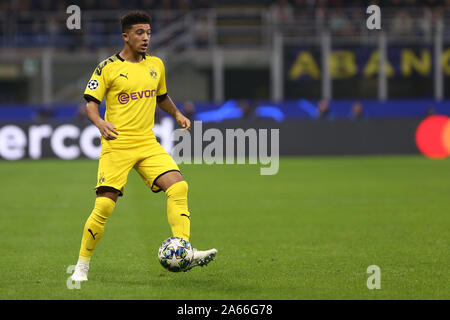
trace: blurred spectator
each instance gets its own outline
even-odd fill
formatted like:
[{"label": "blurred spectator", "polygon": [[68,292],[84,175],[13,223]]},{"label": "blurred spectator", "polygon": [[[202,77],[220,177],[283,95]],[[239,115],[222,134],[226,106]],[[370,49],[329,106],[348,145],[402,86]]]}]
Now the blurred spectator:
[{"label": "blurred spectator", "polygon": [[208,9],[212,8],[212,4],[210,0],[194,0],[193,7],[195,9]]},{"label": "blurred spectator", "polygon": [[83,103],[78,106],[77,111],[75,117],[75,121],[80,122],[78,123],[89,122],[89,119],[87,118],[86,105],[87,104]]},{"label": "blurred spectator", "polygon": [[445,17],[446,16],[450,15],[450,0],[445,0],[445,3],[443,9],[443,16],[445,13]]},{"label": "blurred spectator", "polygon": [[432,106],[431,106],[427,108],[426,113],[426,117],[430,116],[435,114],[435,108]]},{"label": "blurred spectator", "polygon": [[86,10],[95,10],[99,9],[99,6],[97,0],[84,0],[84,4],[82,8]]},{"label": "blurred spectator", "polygon": [[210,34],[210,26],[211,28],[209,21],[208,16],[206,13],[202,13],[196,18],[192,27],[193,37],[194,35],[194,41],[197,47],[204,47],[208,45],[209,44]]},{"label": "blurred spectator", "polygon": [[28,0],[19,0],[17,4],[17,8],[19,12],[25,12],[31,10],[30,5]]},{"label": "blurred spectator", "polygon": [[55,39],[55,37],[62,29],[58,22],[57,15],[55,14],[50,14],[49,18],[47,19],[46,30],[50,38],[51,39]]},{"label": "blurred spectator", "polygon": [[362,104],[358,101],[356,102],[354,102],[351,108],[350,118],[354,120],[358,120],[366,118],[365,117],[364,112]]},{"label": "blurred spectator", "polygon": [[176,14],[176,19],[182,18],[188,14],[191,8],[191,1],[189,0],[176,0],[175,3],[174,10],[176,10],[175,16]]},{"label": "blurred spectator", "polygon": [[422,3],[423,3],[425,7],[432,9],[441,8],[444,4],[442,0],[423,0]]},{"label": "blurred spectator", "polygon": [[[385,7],[400,8],[406,9],[414,6],[418,6],[431,9],[441,9],[445,6],[448,6],[447,0],[373,0],[278,0],[271,0],[274,5],[286,8],[285,4],[296,8],[311,9],[322,9],[327,8],[332,11],[337,8],[358,7],[365,7],[374,4]],[[162,0],[148,1],[152,2],[151,6],[146,6],[147,0],[114,0],[110,1],[92,0],[77,0],[73,1],[65,0],[0,0],[0,7],[3,8],[3,4],[7,3],[9,9],[12,5],[16,10],[22,9],[41,10],[46,11],[55,10],[59,7],[74,4],[78,5],[83,9],[91,10],[94,9],[102,9],[115,8],[119,5],[119,9],[141,9],[145,8],[153,10],[160,8],[160,2],[165,2]],[[191,9],[208,9],[214,7],[214,0],[190,0],[184,1],[170,0],[170,9],[182,9],[185,5],[180,2],[188,2]],[[242,1],[242,6],[249,5]],[[221,0],[221,5],[227,1]],[[234,2],[236,6],[240,5]]]},{"label": "blurred spectator", "polygon": [[343,9],[334,9],[330,15],[329,22],[330,28],[332,32],[337,34],[340,35],[350,35],[353,33],[353,29],[351,23],[349,19],[346,15]]},{"label": "blurred spectator", "polygon": [[300,13],[301,11],[310,13],[314,12],[316,5],[317,7],[318,1],[316,0],[294,0],[293,3],[293,7],[296,15]]},{"label": "blurred spectator", "polygon": [[[425,36],[425,40],[432,40],[435,32],[436,21],[443,20],[444,12],[446,17],[450,14],[450,0],[304,0],[267,0],[263,3],[271,3],[269,14],[277,24],[290,24],[286,31],[295,33],[295,36],[306,36],[313,35],[328,23],[333,33],[340,35],[355,35],[357,31],[365,32],[365,27],[360,24],[365,21],[366,15],[364,8],[371,4],[376,4],[382,7],[384,16],[383,23],[390,24],[394,35],[402,36],[409,35],[416,37]],[[162,28],[193,9],[207,9],[214,8],[215,0],[112,0],[108,1],[92,0],[0,0],[0,10],[3,16],[8,16],[10,11],[17,15],[11,15],[12,19],[18,21],[17,25],[0,30],[0,37],[4,38],[5,30],[15,30],[12,34],[6,36],[12,38],[16,42],[22,41],[30,46],[39,45],[57,45],[61,47],[71,43],[78,43],[80,38],[67,40],[66,34],[62,34],[65,26],[64,15],[61,11],[70,4],[78,4],[82,10],[118,10],[141,9],[149,12],[152,16],[155,33]],[[115,46],[117,38],[117,21],[107,17],[93,14],[90,18],[82,19],[83,30],[89,30],[88,37],[83,37],[82,46],[89,46],[93,43],[97,46]],[[199,22],[195,17],[195,22],[192,26],[200,45],[207,45],[209,37],[207,20],[206,16],[200,16]],[[44,15],[25,14],[21,16],[18,12],[25,12],[30,10],[45,11],[54,11],[60,18],[55,19],[52,12]],[[232,5],[236,7],[250,7],[250,2],[245,1],[237,2],[233,1]],[[222,0],[217,2],[222,6],[228,6],[228,1]],[[355,6],[358,10],[349,10]],[[450,30],[447,24],[446,34]],[[252,1],[252,6],[259,1]],[[54,44],[49,39],[56,40]],[[76,46],[72,45],[69,50]]]},{"label": "blurred spectator", "polygon": [[296,21],[295,25],[296,27],[296,36],[307,36],[311,35],[313,25],[311,27],[309,20],[315,15],[314,10],[315,0],[295,0],[293,3],[294,13],[294,17]]},{"label": "blurred spectator", "polygon": [[52,1],[50,0],[43,0],[39,1],[40,3],[40,10],[45,11],[52,11],[50,10],[54,9],[52,5]]},{"label": "blurred spectator", "polygon": [[292,5],[287,1],[289,0],[277,0],[270,8],[273,21],[276,23],[287,23],[293,20],[294,16],[294,9]]},{"label": "blurred spectator", "polygon": [[305,10],[307,6],[306,0],[294,0],[293,4],[294,8],[295,11],[300,10]]},{"label": "blurred spectator", "polygon": [[190,1],[188,0],[178,0],[177,3],[176,9],[181,11],[182,14],[187,14],[189,12],[191,5]]},{"label": "blurred spectator", "polygon": [[400,9],[404,7],[403,2],[402,4],[402,0],[390,0],[390,3],[388,5],[389,7],[394,8]]},{"label": "blurred spectator", "polygon": [[327,4],[329,8],[333,8],[342,7],[343,5],[343,1],[341,0],[328,0],[327,3]]},{"label": "blurred spectator", "polygon": [[318,113],[318,119],[330,120],[334,118],[333,117],[330,111],[329,104],[330,103],[326,100],[320,100],[317,107]]},{"label": "blurred spectator", "polygon": [[242,113],[242,118],[251,120],[255,118],[255,108],[251,106],[251,104],[246,100],[240,100],[236,103],[238,103],[238,107],[241,109]]},{"label": "blurred spectator", "polygon": [[169,0],[162,0],[161,3],[160,10],[162,11],[161,16],[162,14],[162,25],[163,27],[171,23],[175,18],[176,17],[174,12],[172,10],[171,5],[171,1]]},{"label": "blurred spectator", "polygon": [[151,18],[151,26],[153,30],[158,30],[161,28],[159,18],[159,16],[153,13],[154,10],[158,10],[160,8],[158,0],[139,0],[137,8],[141,10],[143,10],[150,14]]},{"label": "blurred spectator", "polygon": [[157,0],[141,0],[139,8],[143,10],[155,10],[159,8],[159,4],[158,4]]},{"label": "blurred spectator", "polygon": [[55,10],[61,12],[65,12],[67,8],[70,4],[66,3],[68,2],[64,0],[58,0],[58,1],[55,5]]},{"label": "blurred spectator", "polygon": [[136,10],[138,9],[143,10],[143,8],[139,6],[139,0],[129,0],[127,1],[119,0],[120,2],[120,10]]},{"label": "blurred spectator", "polygon": [[12,3],[10,1],[6,0],[1,0],[0,3],[0,12],[6,14],[10,13],[13,9]]},{"label": "blurred spectator", "polygon": [[435,22],[443,19],[444,11],[444,1],[438,0],[427,0],[425,1],[426,5],[425,10],[431,16],[432,22]]},{"label": "blurred spectator", "polygon": [[432,37],[433,25],[434,24],[433,19],[433,15],[431,10],[426,10],[426,8],[423,12],[423,17],[418,21],[420,30],[422,32],[425,37],[426,41],[430,41]]},{"label": "blurred spectator", "polygon": [[120,10],[121,8],[121,4],[120,0],[107,0],[109,1],[105,1],[104,4],[102,2],[102,9],[111,10]]},{"label": "blurred spectator", "polygon": [[54,110],[49,106],[48,106],[45,105],[37,109],[36,121],[39,122],[49,122],[54,114]]},{"label": "blurred spectator", "polygon": [[194,121],[195,117],[195,106],[193,102],[191,101],[186,101],[183,105],[182,110],[183,114],[192,122]]},{"label": "blurred spectator", "polygon": [[395,15],[391,26],[391,30],[395,35],[399,36],[412,35],[413,33],[414,22],[409,12],[403,10],[399,10]]}]

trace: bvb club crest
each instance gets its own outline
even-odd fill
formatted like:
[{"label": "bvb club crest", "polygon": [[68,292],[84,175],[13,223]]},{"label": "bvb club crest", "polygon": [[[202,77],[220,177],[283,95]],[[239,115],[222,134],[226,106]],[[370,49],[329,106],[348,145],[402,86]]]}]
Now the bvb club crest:
[{"label": "bvb club crest", "polygon": [[155,67],[150,67],[150,73],[149,73],[152,78],[155,79],[156,79],[158,74],[157,73],[154,68]]},{"label": "bvb club crest", "polygon": [[100,175],[98,182],[99,184],[103,184],[105,181],[106,180],[104,176],[104,172],[101,172]]}]

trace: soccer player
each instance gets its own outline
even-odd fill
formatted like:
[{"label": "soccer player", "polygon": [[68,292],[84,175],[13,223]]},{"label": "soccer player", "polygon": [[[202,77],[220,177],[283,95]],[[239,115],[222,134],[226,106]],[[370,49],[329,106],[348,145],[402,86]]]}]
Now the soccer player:
[{"label": "soccer player", "polygon": [[[190,130],[191,122],[177,108],[167,93],[165,78],[165,67],[160,58],[146,54],[151,36],[150,17],[143,11],[133,11],[124,15],[121,19],[124,47],[121,52],[101,62],[95,70],[84,93],[84,97],[87,101],[86,109],[88,118],[99,130],[101,134],[102,151],[99,159],[95,206],[84,227],[78,261],[72,276],[72,281],[87,281],[90,258],[104,232],[105,225],[115,206],[118,197],[123,195],[129,171],[134,168],[153,192],[164,191],[167,196],[167,217],[173,236],[189,240],[190,234],[190,214],[187,201],[188,185],[184,180],[176,163],[157,141],[153,131],[156,104],[172,116],[186,130]],[[217,249],[202,251],[194,249],[194,257],[189,268],[206,265],[216,257]],[[106,99],[106,111],[104,120],[99,116],[98,108],[104,96]]]}]

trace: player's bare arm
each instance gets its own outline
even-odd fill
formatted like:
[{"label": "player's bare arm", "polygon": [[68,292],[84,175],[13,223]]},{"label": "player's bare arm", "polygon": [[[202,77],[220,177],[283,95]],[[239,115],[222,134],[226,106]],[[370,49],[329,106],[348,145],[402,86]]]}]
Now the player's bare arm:
[{"label": "player's bare arm", "polygon": [[99,130],[102,136],[107,140],[112,140],[116,139],[118,134],[114,125],[110,122],[103,120],[100,116],[98,109],[99,105],[93,101],[89,101],[86,106],[86,113],[88,118]]},{"label": "player's bare arm", "polygon": [[161,109],[165,111],[173,117],[174,117],[180,126],[187,130],[190,130],[191,124],[190,120],[182,114],[176,106],[168,95],[167,95],[162,99],[158,99],[158,105]]}]

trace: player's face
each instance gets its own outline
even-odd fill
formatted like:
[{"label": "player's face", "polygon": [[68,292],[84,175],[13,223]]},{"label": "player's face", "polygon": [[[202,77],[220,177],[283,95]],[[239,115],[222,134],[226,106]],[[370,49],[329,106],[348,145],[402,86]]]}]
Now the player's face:
[{"label": "player's face", "polygon": [[134,24],[128,32],[123,34],[123,37],[125,41],[129,46],[132,50],[138,53],[143,54],[145,53],[149,45],[151,34],[151,29],[149,24]]}]

